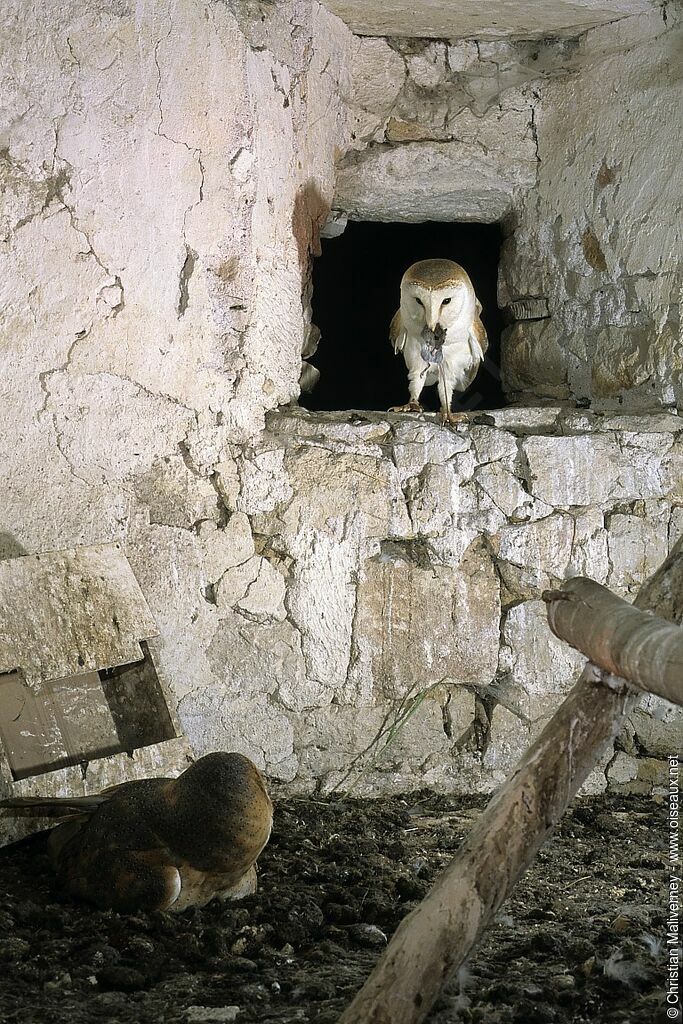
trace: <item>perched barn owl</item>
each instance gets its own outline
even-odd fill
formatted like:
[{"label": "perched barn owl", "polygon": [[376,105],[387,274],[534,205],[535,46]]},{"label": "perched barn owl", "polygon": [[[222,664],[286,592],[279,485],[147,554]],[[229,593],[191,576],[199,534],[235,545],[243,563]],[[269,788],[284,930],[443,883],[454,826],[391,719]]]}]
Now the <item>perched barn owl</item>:
[{"label": "perched barn owl", "polygon": [[437,383],[443,423],[460,422],[465,416],[450,412],[453,390],[464,391],[472,383],[488,345],[487,334],[480,318],[481,307],[467,273],[455,262],[444,259],[431,259],[418,262],[409,267],[402,278],[400,307],[391,322],[390,337],[396,354],[402,351],[408,371],[410,401],[406,405],[393,407],[391,411],[421,411],[419,398],[424,386]]}]

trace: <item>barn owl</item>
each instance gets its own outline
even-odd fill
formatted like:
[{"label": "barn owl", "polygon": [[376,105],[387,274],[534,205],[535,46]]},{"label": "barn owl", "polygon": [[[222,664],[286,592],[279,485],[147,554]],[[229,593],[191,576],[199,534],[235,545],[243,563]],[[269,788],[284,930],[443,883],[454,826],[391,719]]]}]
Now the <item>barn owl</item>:
[{"label": "barn owl", "polygon": [[390,338],[396,354],[402,351],[408,371],[410,401],[406,405],[394,407],[389,411],[421,411],[419,398],[424,386],[437,383],[443,423],[461,422],[466,417],[450,412],[453,390],[464,391],[473,381],[488,345],[487,334],[480,318],[481,307],[468,275],[457,263],[444,259],[429,259],[412,264],[402,277],[400,307],[390,324]]}]

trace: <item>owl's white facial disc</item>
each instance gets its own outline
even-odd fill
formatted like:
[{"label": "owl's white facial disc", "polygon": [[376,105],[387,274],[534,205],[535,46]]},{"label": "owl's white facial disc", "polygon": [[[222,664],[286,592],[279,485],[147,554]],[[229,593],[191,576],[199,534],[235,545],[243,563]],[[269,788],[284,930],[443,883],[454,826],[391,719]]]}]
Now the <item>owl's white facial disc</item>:
[{"label": "owl's white facial disc", "polygon": [[462,311],[467,298],[467,288],[459,284],[448,285],[441,288],[429,289],[411,281],[402,287],[401,312],[404,319],[409,322],[417,332],[426,325],[433,332],[438,325],[446,330],[455,323]]}]

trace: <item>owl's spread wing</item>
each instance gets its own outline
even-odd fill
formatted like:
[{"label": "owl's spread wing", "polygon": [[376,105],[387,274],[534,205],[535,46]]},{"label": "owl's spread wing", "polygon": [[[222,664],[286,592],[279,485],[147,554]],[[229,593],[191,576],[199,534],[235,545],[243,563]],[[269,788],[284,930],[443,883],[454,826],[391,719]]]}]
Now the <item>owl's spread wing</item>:
[{"label": "owl's spread wing", "polygon": [[389,337],[396,355],[403,350],[407,335],[402,322],[400,308],[392,318],[389,330]]}]

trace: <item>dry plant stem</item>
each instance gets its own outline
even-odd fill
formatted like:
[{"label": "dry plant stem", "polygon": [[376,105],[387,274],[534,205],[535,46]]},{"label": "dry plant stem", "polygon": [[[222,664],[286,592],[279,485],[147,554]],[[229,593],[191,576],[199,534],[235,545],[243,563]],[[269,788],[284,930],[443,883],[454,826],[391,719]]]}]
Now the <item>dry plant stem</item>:
[{"label": "dry plant stem", "polygon": [[[640,694],[627,688],[615,690],[594,681],[593,667],[589,664],[562,705],[524,756],[511,777],[492,799],[468,838],[420,906],[404,919],[364,986],[340,1018],[340,1024],[416,1024],[424,1020],[446,982],[471,951],[595,765],[621,728]],[[641,589],[636,603],[677,622],[683,611],[683,542],[679,542],[669,558]]]},{"label": "dry plant stem", "polygon": [[559,592],[546,592],[543,596],[548,603],[548,621],[554,634],[580,651],[595,664],[605,671],[627,679],[630,685],[683,705],[683,630],[661,618],[635,608],[599,584],[589,579],[578,577],[565,582]]}]

